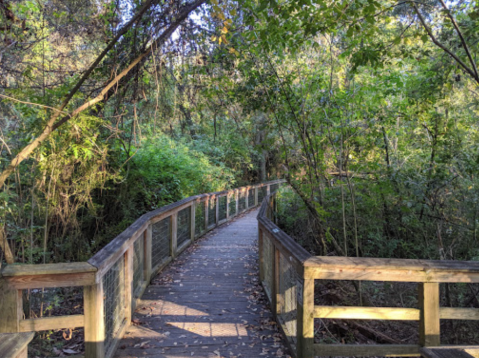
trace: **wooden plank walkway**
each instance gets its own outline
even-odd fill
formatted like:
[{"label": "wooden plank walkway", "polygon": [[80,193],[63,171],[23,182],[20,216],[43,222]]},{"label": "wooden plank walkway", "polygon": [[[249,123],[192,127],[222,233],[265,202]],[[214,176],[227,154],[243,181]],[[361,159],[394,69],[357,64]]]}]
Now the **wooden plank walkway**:
[{"label": "wooden plank walkway", "polygon": [[193,245],[166,269],[155,278],[145,292],[134,316],[133,323],[120,343],[115,357],[122,358],[144,357],[155,358],[181,358],[202,357],[206,358],[273,357],[291,357],[287,354],[281,335],[276,328],[267,300],[259,283],[257,244],[257,210],[253,210],[216,229]]}]

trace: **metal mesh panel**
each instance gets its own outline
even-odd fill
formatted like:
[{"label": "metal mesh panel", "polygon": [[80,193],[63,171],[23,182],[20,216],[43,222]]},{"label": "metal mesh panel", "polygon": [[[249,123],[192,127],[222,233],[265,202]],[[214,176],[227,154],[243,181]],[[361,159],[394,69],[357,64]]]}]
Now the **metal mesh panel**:
[{"label": "metal mesh panel", "polygon": [[216,220],[216,198],[211,198],[209,199],[208,212],[208,226],[215,224]]},{"label": "metal mesh panel", "polygon": [[170,244],[171,240],[170,221],[170,217],[168,217],[152,225],[152,263],[153,267],[157,266],[165,259],[170,256]]},{"label": "metal mesh panel", "polygon": [[254,194],[255,190],[253,189],[249,189],[248,192],[248,207],[250,207],[254,206],[255,192]]},{"label": "metal mesh panel", "polygon": [[133,283],[132,289],[135,293],[141,283],[144,279],[144,242],[143,237],[140,237],[134,244],[133,271],[134,269],[133,276]]},{"label": "metal mesh panel", "polygon": [[279,315],[280,319],[287,337],[289,339],[294,343],[296,343],[297,315],[297,274],[292,266],[284,256],[280,253],[279,274],[279,296],[280,294]]},{"label": "metal mesh panel", "polygon": [[272,294],[273,281],[274,277],[273,276],[274,270],[273,266],[274,262],[274,248],[268,236],[265,233],[263,236],[263,258],[264,286],[265,290],[271,301]]},{"label": "metal mesh panel", "polygon": [[229,209],[229,215],[232,216],[236,215],[236,193],[233,192],[230,196]]},{"label": "metal mesh panel", "polygon": [[199,236],[204,232],[205,228],[205,207],[204,202],[199,202],[196,204],[195,213],[195,236]]},{"label": "metal mesh panel", "polygon": [[246,206],[246,193],[245,191],[241,191],[237,194],[239,194],[239,201],[238,208],[238,212],[245,210]]},{"label": "metal mesh panel", "polygon": [[267,195],[267,188],[268,187],[264,186],[260,188],[259,187],[258,198],[258,203],[261,203],[266,195]]},{"label": "metal mesh panel", "polygon": [[270,186],[270,193],[272,193],[276,191],[277,189],[278,191],[279,185],[280,184],[274,184]]},{"label": "metal mesh panel", "polygon": [[177,223],[177,246],[179,247],[191,238],[191,209],[192,208],[188,207],[178,212],[177,218],[178,222]]},{"label": "metal mesh panel", "polygon": [[219,219],[220,221],[226,219],[227,215],[227,197],[225,196],[223,196],[219,198]]},{"label": "metal mesh panel", "polygon": [[102,281],[104,293],[104,311],[105,333],[105,349],[107,353],[118,335],[123,322],[125,318],[125,303],[124,299],[125,283],[124,256],[122,256],[108,271],[103,277]]}]

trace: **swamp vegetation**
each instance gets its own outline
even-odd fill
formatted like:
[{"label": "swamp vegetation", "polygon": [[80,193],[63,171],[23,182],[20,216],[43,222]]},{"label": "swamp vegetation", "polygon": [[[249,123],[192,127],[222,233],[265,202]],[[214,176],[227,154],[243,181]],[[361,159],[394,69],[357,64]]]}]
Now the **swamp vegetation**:
[{"label": "swamp vegetation", "polygon": [[[188,196],[283,177],[291,187],[280,192],[278,223],[312,254],[447,260],[479,260],[479,74],[476,66],[479,49],[479,9],[477,1],[409,0],[243,0],[239,1],[199,0],[0,0],[0,263],[41,263],[85,261],[144,213]],[[360,286],[323,284],[326,300],[342,299],[352,304],[414,306],[416,293],[405,288],[378,289],[374,284]],[[353,328],[322,322],[317,324],[318,339],[337,341],[375,340],[390,343],[391,337],[402,342],[410,340],[407,329],[392,327]],[[478,288],[471,285],[443,286],[445,305],[479,307]],[[461,323],[446,322],[449,342],[473,343],[479,336]]]}]

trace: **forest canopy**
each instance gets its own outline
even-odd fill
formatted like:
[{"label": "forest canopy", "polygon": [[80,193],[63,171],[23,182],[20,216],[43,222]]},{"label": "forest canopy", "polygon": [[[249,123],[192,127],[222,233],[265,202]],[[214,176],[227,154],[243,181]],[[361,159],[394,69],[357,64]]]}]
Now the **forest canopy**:
[{"label": "forest canopy", "polygon": [[295,194],[284,193],[281,208],[281,225],[313,254],[473,260],[479,258],[477,235],[479,186],[478,109],[479,76],[477,68],[479,9],[476,1],[393,1],[359,0],[337,1],[101,0],[0,0],[0,261],[32,263],[86,260],[144,213],[188,196],[276,178],[286,178]]}]

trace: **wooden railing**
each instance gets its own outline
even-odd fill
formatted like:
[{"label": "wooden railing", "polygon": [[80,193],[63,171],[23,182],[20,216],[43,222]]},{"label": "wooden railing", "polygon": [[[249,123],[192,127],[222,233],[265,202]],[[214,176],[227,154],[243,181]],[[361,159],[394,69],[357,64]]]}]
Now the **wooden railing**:
[{"label": "wooden railing", "polygon": [[[276,199],[274,193],[264,199],[258,216],[259,232],[260,277],[271,304],[274,314],[288,341],[291,352],[298,358],[337,356],[420,356],[421,347],[432,347],[440,345],[440,319],[465,320],[479,320],[479,308],[452,308],[440,306],[439,284],[444,283],[479,283],[479,262],[443,261],[396,259],[333,257],[320,257],[311,255],[275,224],[275,215]],[[314,280],[343,280],[364,281],[407,282],[418,283],[418,308],[381,307],[315,306]],[[321,319],[402,320],[419,321],[419,341],[414,345],[399,345],[383,344],[378,345],[314,344],[314,318]]]},{"label": "wooden railing", "polygon": [[[120,340],[131,321],[132,314],[139,299],[153,276],[173,260],[197,238],[240,213],[259,204],[273,190],[283,181],[279,180],[221,192],[194,196],[145,214],[94,256],[88,262],[38,265],[7,265],[2,269],[0,279],[0,333],[14,333],[84,327],[85,341],[85,358],[97,358],[112,357]],[[24,318],[22,290],[67,287],[83,287],[83,314],[75,315],[28,319]]]}]

